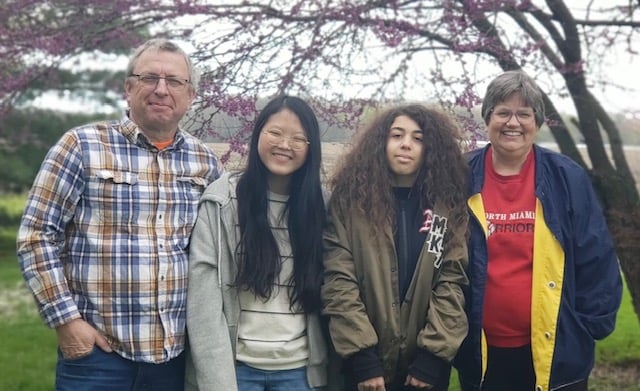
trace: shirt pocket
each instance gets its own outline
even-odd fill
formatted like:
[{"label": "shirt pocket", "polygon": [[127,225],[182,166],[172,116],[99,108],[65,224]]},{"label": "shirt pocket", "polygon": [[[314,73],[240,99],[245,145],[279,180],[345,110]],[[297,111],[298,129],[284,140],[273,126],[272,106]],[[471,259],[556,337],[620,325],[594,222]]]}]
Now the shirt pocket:
[{"label": "shirt pocket", "polygon": [[[209,182],[204,178],[200,177],[180,176],[176,178],[177,186],[176,202],[187,205],[187,215],[190,220],[197,210],[197,208],[200,198]],[[192,224],[195,222],[195,218],[193,218]]]},{"label": "shirt pocket", "polygon": [[90,204],[94,216],[97,216],[100,222],[108,224],[127,226],[138,219],[140,204],[140,199],[138,181],[138,174],[125,171],[99,170],[90,176],[87,199]]},{"label": "shirt pocket", "polygon": [[174,227],[178,229],[177,237],[179,242],[178,247],[187,249],[191,232],[196,220],[198,205],[200,199],[205,189],[209,182],[206,178],[195,176],[178,176],[176,179],[176,185],[174,197],[174,203],[172,206],[178,218],[179,226]]},{"label": "shirt pocket", "polygon": [[175,180],[187,189],[189,190],[199,192],[197,193],[202,194],[209,182],[206,178],[194,176],[180,176]]}]

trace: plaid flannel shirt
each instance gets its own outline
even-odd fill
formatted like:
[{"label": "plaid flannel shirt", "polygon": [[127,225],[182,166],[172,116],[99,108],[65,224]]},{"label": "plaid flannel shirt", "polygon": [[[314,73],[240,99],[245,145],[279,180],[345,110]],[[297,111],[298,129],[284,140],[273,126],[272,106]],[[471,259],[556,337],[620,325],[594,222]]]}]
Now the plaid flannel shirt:
[{"label": "plaid flannel shirt", "polygon": [[187,277],[187,252],[191,230],[195,222],[199,199],[206,186],[220,176],[219,164],[214,152],[192,136],[179,131],[172,145],[161,151],[152,146],[134,123],[126,117],[119,121],[92,124],[70,130],[51,148],[44,160],[30,192],[18,234],[17,253],[25,280],[36,300],[41,315],[48,326],[54,328],[77,318],[84,319],[103,333],[115,351],[129,360],[156,363],[165,362],[177,356],[184,350]]}]

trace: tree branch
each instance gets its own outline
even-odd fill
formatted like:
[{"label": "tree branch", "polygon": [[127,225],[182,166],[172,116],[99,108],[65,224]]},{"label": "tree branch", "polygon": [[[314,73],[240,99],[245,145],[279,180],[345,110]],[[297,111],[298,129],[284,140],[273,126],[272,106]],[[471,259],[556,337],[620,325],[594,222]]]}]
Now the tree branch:
[{"label": "tree branch", "polygon": [[579,20],[575,20],[576,25],[588,27],[623,27],[640,28],[640,21],[629,21],[607,20]]}]

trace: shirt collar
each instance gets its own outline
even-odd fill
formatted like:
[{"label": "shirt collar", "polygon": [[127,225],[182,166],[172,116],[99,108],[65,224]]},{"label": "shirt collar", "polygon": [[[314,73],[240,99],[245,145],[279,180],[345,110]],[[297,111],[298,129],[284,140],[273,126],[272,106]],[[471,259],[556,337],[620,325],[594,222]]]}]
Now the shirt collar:
[{"label": "shirt collar", "polygon": [[[120,131],[127,140],[133,144],[149,149],[155,148],[153,145],[136,124],[126,115],[121,119],[120,126]],[[183,131],[179,128],[171,146],[166,149],[178,149],[184,144],[185,140]]]}]

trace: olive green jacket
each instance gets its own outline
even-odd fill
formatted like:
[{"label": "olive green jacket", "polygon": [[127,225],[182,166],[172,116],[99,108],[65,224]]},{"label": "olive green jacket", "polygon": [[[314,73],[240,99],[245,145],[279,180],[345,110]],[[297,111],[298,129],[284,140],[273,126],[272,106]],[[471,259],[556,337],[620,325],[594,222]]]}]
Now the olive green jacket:
[{"label": "olive green jacket", "polygon": [[447,216],[443,216],[442,209],[436,206],[425,222],[426,239],[418,260],[415,272],[404,301],[399,298],[397,260],[392,227],[387,227],[378,239],[369,221],[356,211],[340,211],[330,202],[329,211],[329,223],[325,233],[324,282],[322,293],[324,304],[323,313],[329,316],[330,335],[335,349],[341,357],[346,358],[363,349],[377,346],[384,369],[385,382],[391,382],[397,374],[406,374],[416,355],[417,346],[450,363],[453,359],[468,330],[463,288],[469,284],[465,271],[468,259],[466,243],[462,234],[453,243],[450,230],[459,230],[463,233],[467,227],[449,227]]}]

